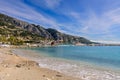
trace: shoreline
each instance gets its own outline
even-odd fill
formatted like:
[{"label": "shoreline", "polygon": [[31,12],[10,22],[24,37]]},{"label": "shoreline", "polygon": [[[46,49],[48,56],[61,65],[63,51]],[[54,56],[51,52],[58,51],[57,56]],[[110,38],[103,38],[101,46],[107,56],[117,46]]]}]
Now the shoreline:
[{"label": "shoreline", "polygon": [[[43,53],[42,54],[39,54],[39,52],[38,51],[31,50],[29,48],[21,49],[20,48],[12,50],[14,52],[15,51],[15,54],[17,53],[16,51],[20,51],[20,55],[21,53],[24,53],[22,54],[22,57],[25,57],[26,58],[27,57],[28,58],[28,56],[30,56],[30,58],[29,59],[31,59],[31,57],[35,57],[37,56],[41,58],[52,58],[52,59],[55,59],[55,60],[62,61],[62,62],[67,62],[67,63],[77,63],[78,65],[85,65],[85,66],[88,66],[92,68],[96,68],[101,70],[110,70],[110,71],[116,71],[119,70],[118,72],[120,73],[120,68],[117,67],[113,67],[114,66],[104,65],[103,67],[102,65],[99,65],[95,63],[87,62],[86,61],[77,61],[77,60],[63,59],[63,58],[59,58],[58,56],[57,58],[53,57]],[[26,54],[26,57],[25,57],[25,54],[24,54],[25,52],[30,54]],[[17,55],[19,54],[19,52],[18,53]],[[41,53],[41,52],[40,52]],[[21,56],[21,55],[20,56]]]},{"label": "shoreline", "polygon": [[[49,58],[49,56],[47,57],[43,57],[42,54],[39,58],[37,54],[36,60],[34,59],[33,60],[37,62],[38,62],[41,67],[46,68],[53,70],[58,71],[62,73],[66,74],[70,76],[73,76],[78,78],[82,78],[84,80],[89,80],[87,79],[92,80],[100,80],[98,79],[103,80],[112,80],[110,79],[115,80],[120,80],[120,73],[118,73],[114,71],[112,71],[108,69],[107,70],[103,68],[98,67],[94,65],[90,65],[89,63],[85,63],[85,64],[81,62],[79,65],[77,64],[73,61],[74,62],[69,62],[69,60],[59,59],[53,58]],[[37,53],[31,50],[30,51],[29,53],[29,50],[28,49],[29,54],[31,52],[32,56],[34,56],[35,59],[36,54],[35,56],[35,53]],[[30,55],[28,55],[30,58],[31,59]],[[24,57],[24,54],[23,55]]]},{"label": "shoreline", "polygon": [[52,70],[45,68],[40,67],[38,63],[34,61],[28,59],[15,54],[10,51],[14,48],[0,48],[0,80],[35,80],[33,79],[38,80],[83,80],[81,79],[76,78],[69,76],[67,76],[57,71],[53,70]]}]

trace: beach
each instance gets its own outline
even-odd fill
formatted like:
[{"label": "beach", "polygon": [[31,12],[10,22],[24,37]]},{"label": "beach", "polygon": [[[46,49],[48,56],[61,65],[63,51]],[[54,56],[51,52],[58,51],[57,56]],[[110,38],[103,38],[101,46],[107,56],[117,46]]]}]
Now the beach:
[{"label": "beach", "polygon": [[76,78],[69,76],[67,76],[57,71],[53,70],[52,70],[45,68],[40,67],[38,63],[34,61],[28,59],[17,55],[11,52],[11,50],[14,48],[0,48],[0,80],[83,80],[81,79]]},{"label": "beach", "polygon": [[[114,47],[93,47],[85,46],[87,47],[71,46],[61,46],[59,47],[53,47],[37,48],[28,48],[18,49],[14,49],[13,52],[14,53],[21,56],[31,60],[37,62],[41,68],[45,68],[62,73],[65,75],[78,78],[80,80],[120,80],[120,72],[119,65],[119,63],[117,68],[117,65],[114,65],[114,67],[110,65],[111,63],[110,64],[106,63],[106,65],[103,65],[102,62],[102,57],[100,60],[96,59],[93,61],[100,61],[97,64],[90,61],[91,60],[95,59],[90,58],[82,57],[83,56],[79,54],[83,54],[79,52],[84,50],[84,55],[87,49],[88,50],[89,48],[89,52],[87,50],[87,53],[90,57],[91,55],[90,54],[91,50],[94,55],[94,50],[96,55],[97,54],[99,53],[96,53],[96,49],[100,54],[106,54],[102,52],[99,52],[99,48],[101,51],[101,48],[106,50],[103,51],[106,51],[111,48],[112,48]],[[82,58],[81,60],[75,60],[73,59],[74,55],[77,55],[77,53],[73,51],[78,51],[79,56],[80,55],[78,59]],[[88,59],[90,60],[88,61],[84,61],[82,60],[83,58]],[[114,48],[117,52],[119,52],[115,49],[118,48],[119,50],[119,47],[115,47]],[[112,53],[108,53],[111,54],[112,56]],[[72,56],[72,57],[70,56],[71,54]],[[107,48],[109,49],[104,49]],[[114,52],[116,53],[115,50]],[[77,59],[76,57],[75,59]],[[74,78],[73,80],[75,80]],[[65,51],[67,52],[64,52]],[[97,55],[96,56],[97,58]]]},{"label": "beach", "polygon": [[38,53],[33,50],[28,49],[12,48],[0,48],[0,80],[120,80],[120,74],[118,69],[118,72],[114,71],[115,70],[110,70],[110,68],[103,68],[96,65],[92,65],[91,63],[87,62],[86,63],[81,61],[82,62],[78,62],[64,59],[58,58],[52,58],[47,55],[43,55]]}]

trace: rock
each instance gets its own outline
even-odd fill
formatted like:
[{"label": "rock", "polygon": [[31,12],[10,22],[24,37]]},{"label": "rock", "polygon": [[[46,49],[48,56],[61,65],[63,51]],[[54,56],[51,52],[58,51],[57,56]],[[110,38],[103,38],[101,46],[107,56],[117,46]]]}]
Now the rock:
[{"label": "rock", "polygon": [[17,64],[16,67],[19,68],[21,67],[21,64]]},{"label": "rock", "polygon": [[46,75],[43,75],[43,77],[46,77]]},{"label": "rock", "polygon": [[56,76],[58,77],[62,77],[62,75],[57,74]]},{"label": "rock", "polygon": [[[8,26],[9,25],[4,23],[7,23],[12,24],[8,27],[12,26],[12,28],[16,29],[14,28],[19,28],[23,30],[24,31],[20,31],[22,32],[20,33],[21,32],[17,30],[15,33],[11,33],[10,35],[12,34],[16,35],[16,33],[19,34],[25,35],[24,36],[26,35],[27,39],[30,39],[31,41],[31,38],[35,39],[33,38],[34,37],[36,34],[38,38],[38,36],[46,40],[48,39],[49,40],[62,41],[62,43],[75,43],[77,42],[89,44],[92,43],[92,42],[82,37],[73,36],[71,35],[65,34],[56,30],[57,29],[51,29],[53,28],[46,29],[43,27],[39,25],[31,24],[27,22],[22,21],[8,16],[0,13],[0,19],[1,23],[0,26],[4,26],[2,25],[6,26],[5,30]],[[36,42],[38,42],[38,39],[36,39]],[[30,35],[28,38],[28,32],[29,34]],[[12,32],[14,32],[13,30]],[[31,36],[33,37],[31,37],[30,36]]]}]

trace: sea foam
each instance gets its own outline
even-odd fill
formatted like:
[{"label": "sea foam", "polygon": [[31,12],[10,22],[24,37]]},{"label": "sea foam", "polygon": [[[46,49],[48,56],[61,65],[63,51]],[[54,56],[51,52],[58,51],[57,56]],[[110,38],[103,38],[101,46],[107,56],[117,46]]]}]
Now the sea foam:
[{"label": "sea foam", "polygon": [[27,50],[14,50],[14,53],[17,53],[18,55],[26,57],[37,62],[38,62],[40,67],[47,68],[49,69],[58,71],[69,76],[77,77],[78,78],[82,78],[84,80],[120,80],[120,73],[113,70],[105,69],[92,65],[87,64],[89,63],[80,62],[78,63],[74,61],[64,60],[66,59],[55,58],[47,56],[43,56],[39,54],[37,54],[34,52]]}]

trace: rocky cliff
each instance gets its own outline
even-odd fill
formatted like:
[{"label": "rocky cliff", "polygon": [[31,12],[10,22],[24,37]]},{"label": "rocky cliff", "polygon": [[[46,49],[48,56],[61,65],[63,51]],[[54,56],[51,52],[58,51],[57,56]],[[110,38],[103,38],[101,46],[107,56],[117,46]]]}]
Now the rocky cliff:
[{"label": "rocky cliff", "polygon": [[[20,33],[17,36],[18,36],[23,33],[24,35],[26,35],[26,36],[24,36],[24,39],[26,39],[25,37],[27,36],[28,37],[27,40],[31,39],[32,40],[32,38],[37,35],[37,37],[39,37],[40,39],[34,39],[34,40],[41,40],[42,39],[43,40],[44,39],[44,40],[56,40],[56,41],[61,40],[63,43],[76,43],[76,42],[85,43],[85,44],[90,44],[90,43],[93,43],[87,39],[82,37],[78,37],[78,36],[72,36],[72,35],[69,35],[64,33],[62,33],[54,29],[51,28],[45,29],[45,28],[39,25],[31,24],[27,22],[22,21],[15,18],[13,18],[4,14],[0,14],[0,27],[6,27],[6,28],[4,28],[6,30],[7,28],[14,28],[12,30],[11,29],[9,30],[9,33],[6,34],[9,34],[10,33],[11,34],[14,34],[10,32],[10,30],[13,32],[12,30],[15,28],[15,29],[18,29],[16,30],[17,31],[17,33]],[[27,35],[31,35],[30,39]],[[3,31],[3,33],[6,33]],[[21,32],[19,32],[20,30]],[[23,37],[23,35],[21,35]],[[0,33],[2,35],[2,34]],[[23,32],[24,32],[24,33]],[[37,41],[36,42],[37,42]]]}]

